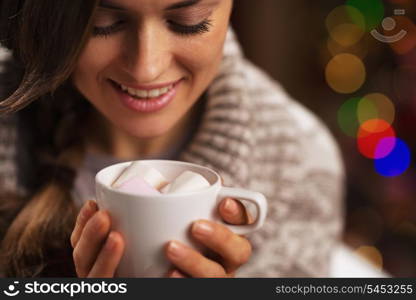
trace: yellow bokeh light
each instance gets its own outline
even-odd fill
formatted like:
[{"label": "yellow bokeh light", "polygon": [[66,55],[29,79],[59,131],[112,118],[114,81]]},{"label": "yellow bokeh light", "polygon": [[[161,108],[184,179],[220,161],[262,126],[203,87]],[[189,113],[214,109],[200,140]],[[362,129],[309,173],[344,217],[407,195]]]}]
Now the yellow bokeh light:
[{"label": "yellow bokeh light", "polygon": [[360,41],[362,42],[349,46],[343,46],[338,43],[331,38],[328,38],[326,46],[331,56],[332,57],[347,52],[356,56],[360,58],[361,59],[363,59],[367,56],[369,49],[367,42]]},{"label": "yellow bokeh light", "polygon": [[388,124],[392,125],[394,121],[395,117],[395,106],[389,98],[383,94],[379,93],[375,93],[364,96],[359,103],[357,109],[358,119],[361,124],[369,120],[374,119],[381,119],[385,120]]},{"label": "yellow bokeh light", "polygon": [[362,28],[355,24],[344,23],[339,25],[335,27],[329,32],[332,39],[342,46],[347,47],[351,46],[359,42],[364,35],[364,31]]},{"label": "yellow bokeh light", "polygon": [[382,255],[378,249],[374,247],[370,246],[360,246],[355,252],[355,253],[368,260],[372,265],[379,270],[383,270],[383,260]]},{"label": "yellow bokeh light", "polygon": [[327,65],[325,74],[328,85],[335,91],[342,94],[347,94],[355,92],[361,88],[365,81],[366,77],[366,72],[364,64],[361,59],[354,55],[346,53],[342,53],[333,57],[331,61]]},{"label": "yellow bokeh light", "polygon": [[[329,32],[334,28],[339,25],[344,23],[357,24],[361,26],[366,22],[365,18],[361,11],[356,8],[352,6],[346,5],[342,5],[333,9],[328,15],[326,19],[326,26]],[[354,18],[351,17],[354,16]]]},{"label": "yellow bokeh light", "polygon": [[[351,46],[359,42],[365,33],[362,24],[365,24],[365,20],[364,17],[359,10],[353,7],[345,5],[337,7],[329,13],[326,19],[326,27],[332,39],[342,46],[347,47]],[[351,17],[354,14],[354,22]]]}]

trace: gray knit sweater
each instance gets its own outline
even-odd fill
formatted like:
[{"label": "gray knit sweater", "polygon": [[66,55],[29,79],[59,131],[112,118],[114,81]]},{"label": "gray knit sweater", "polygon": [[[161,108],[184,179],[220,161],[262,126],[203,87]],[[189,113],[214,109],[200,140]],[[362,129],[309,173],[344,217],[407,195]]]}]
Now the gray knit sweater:
[{"label": "gray knit sweater", "polygon": [[[226,186],[241,187],[261,192],[268,198],[269,211],[265,225],[261,230],[248,236],[253,246],[253,254],[249,262],[236,273],[239,277],[267,277],[324,276],[328,275],[329,259],[330,254],[340,237],[343,223],[343,167],[339,152],[329,132],[316,117],[289,97],[278,84],[244,58],[243,54],[234,34],[230,28],[224,48],[224,56],[219,73],[207,90],[208,99],[201,123],[192,139],[181,152],[179,156],[181,160],[200,164],[216,169],[223,178]],[[18,140],[14,117],[0,117],[0,189],[25,194],[25,190],[18,180],[16,166]]]}]

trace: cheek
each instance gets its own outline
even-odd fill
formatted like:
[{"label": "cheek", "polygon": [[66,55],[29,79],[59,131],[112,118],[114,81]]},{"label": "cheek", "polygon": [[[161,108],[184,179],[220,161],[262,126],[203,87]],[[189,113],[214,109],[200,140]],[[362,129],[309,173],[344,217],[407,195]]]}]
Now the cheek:
[{"label": "cheek", "polygon": [[106,41],[98,39],[91,39],[82,53],[79,59],[76,67],[73,73],[72,77],[74,85],[85,95],[88,95],[94,93],[93,89],[97,87],[96,82],[103,78],[100,74],[105,73],[108,66],[111,65],[111,62],[116,55],[115,47],[110,44]]},{"label": "cheek", "polygon": [[188,67],[192,73],[204,72],[210,69],[214,69],[216,64],[221,60],[222,54],[221,48],[217,47],[207,47],[196,45],[193,47],[189,47],[186,52],[182,52],[183,61],[185,61]]},{"label": "cheek", "polygon": [[176,41],[176,45],[181,45],[177,50],[177,62],[181,64],[192,76],[195,84],[203,84],[208,85],[211,79],[216,75],[223,56],[223,46],[226,33],[226,30],[221,29],[209,33],[202,38],[188,41],[185,44],[184,41]]}]

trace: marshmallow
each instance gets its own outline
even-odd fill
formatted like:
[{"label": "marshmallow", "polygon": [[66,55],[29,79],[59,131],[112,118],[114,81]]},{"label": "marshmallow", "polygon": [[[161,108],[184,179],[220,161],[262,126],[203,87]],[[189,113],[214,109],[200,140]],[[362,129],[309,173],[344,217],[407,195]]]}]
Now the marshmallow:
[{"label": "marshmallow", "polygon": [[161,193],[150,185],[143,179],[139,177],[135,177],[133,178],[128,180],[123,183],[118,189],[118,190],[129,193],[137,195],[160,195]]},{"label": "marshmallow", "polygon": [[200,190],[206,188],[210,186],[209,182],[201,175],[197,173],[190,171],[185,171],[178,176],[173,182],[161,190],[166,194],[171,194],[185,192],[191,192]]},{"label": "marshmallow", "polygon": [[167,184],[168,182],[161,173],[157,170],[141,162],[135,161],[130,164],[120,175],[113,183],[112,185],[114,188],[118,188],[125,182],[135,177],[140,177],[145,181],[151,186],[156,189],[159,189]]}]

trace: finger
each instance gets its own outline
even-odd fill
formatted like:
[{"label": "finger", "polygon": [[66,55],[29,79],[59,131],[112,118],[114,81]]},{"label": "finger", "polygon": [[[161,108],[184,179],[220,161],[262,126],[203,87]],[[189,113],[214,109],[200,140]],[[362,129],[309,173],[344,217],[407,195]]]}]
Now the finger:
[{"label": "finger", "polygon": [[219,213],[225,222],[236,225],[244,225],[253,223],[253,219],[249,212],[247,211],[245,207],[240,201],[230,198],[226,198],[221,201],[219,208]]},{"label": "finger", "polygon": [[191,230],[192,234],[197,240],[222,257],[223,261],[222,262],[228,274],[234,271],[247,262],[252,253],[251,245],[248,240],[230,231],[226,226],[205,220],[199,220],[193,224]]},{"label": "finger", "polygon": [[75,226],[70,239],[72,247],[75,248],[76,245],[81,235],[81,233],[86,223],[97,210],[97,205],[95,201],[89,200],[84,204],[79,213],[77,217]]},{"label": "finger", "polygon": [[183,244],[176,241],[172,241],[167,244],[166,250],[166,254],[168,259],[182,272],[188,274],[192,277],[202,278],[225,277],[227,276],[224,269],[220,264],[205,257],[201,254],[195,250]]},{"label": "finger", "polygon": [[125,244],[122,237],[120,233],[112,231],[108,236],[106,241],[99,254],[97,259],[88,276],[88,277],[103,278],[112,278],[124,252],[124,246]]},{"label": "finger", "polygon": [[103,244],[106,239],[110,229],[110,219],[108,213],[100,210],[93,215],[90,219],[85,226],[80,238],[73,252],[73,256],[76,269],[77,273],[79,277],[83,277],[87,276],[96,260],[98,254],[101,249]]},{"label": "finger", "polygon": [[176,269],[172,269],[174,270],[169,271],[167,275],[168,278],[186,278],[187,276],[183,273],[180,271]]}]

